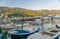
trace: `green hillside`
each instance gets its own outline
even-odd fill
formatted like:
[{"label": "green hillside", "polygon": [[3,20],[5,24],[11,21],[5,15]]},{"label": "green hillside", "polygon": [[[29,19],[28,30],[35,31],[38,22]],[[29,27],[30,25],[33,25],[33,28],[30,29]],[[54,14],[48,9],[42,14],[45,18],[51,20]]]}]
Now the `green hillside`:
[{"label": "green hillside", "polygon": [[[8,16],[14,15],[16,16],[19,15],[19,16],[41,16],[41,15],[57,15],[57,14],[60,14],[60,10],[29,10],[30,9],[18,8],[18,7],[12,7],[12,8],[11,7],[0,7],[0,16],[1,14],[8,15]],[[17,14],[17,15],[16,15]]]}]

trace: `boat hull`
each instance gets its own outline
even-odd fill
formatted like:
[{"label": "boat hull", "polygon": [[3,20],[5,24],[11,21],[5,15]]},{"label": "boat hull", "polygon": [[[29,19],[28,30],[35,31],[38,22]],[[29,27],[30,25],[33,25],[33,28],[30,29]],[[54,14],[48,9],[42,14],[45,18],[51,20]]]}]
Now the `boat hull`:
[{"label": "boat hull", "polygon": [[37,30],[31,33],[25,34],[9,34],[9,38],[14,39],[25,39],[30,35],[35,33],[39,31],[39,29],[37,29]]}]

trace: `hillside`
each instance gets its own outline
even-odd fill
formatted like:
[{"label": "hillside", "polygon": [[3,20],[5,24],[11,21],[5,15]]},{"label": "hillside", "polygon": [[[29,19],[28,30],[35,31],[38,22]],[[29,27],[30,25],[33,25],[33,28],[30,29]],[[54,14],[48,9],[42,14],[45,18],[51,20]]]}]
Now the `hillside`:
[{"label": "hillside", "polygon": [[50,15],[60,15],[60,10],[36,10],[36,12],[42,14],[43,15],[47,15],[45,14]]},{"label": "hillside", "polygon": [[0,14],[10,15],[11,14],[17,13],[21,14],[25,14],[29,16],[34,16],[47,15],[55,15],[60,14],[60,10],[32,10],[21,8],[13,7],[15,8],[11,7],[13,8],[9,7],[0,7]]},{"label": "hillside", "polygon": [[34,16],[38,14],[33,11],[28,9],[19,8],[15,7],[17,8],[5,7],[0,7],[0,14],[2,14],[2,13],[6,15],[16,13],[20,13],[25,14],[30,16]]}]

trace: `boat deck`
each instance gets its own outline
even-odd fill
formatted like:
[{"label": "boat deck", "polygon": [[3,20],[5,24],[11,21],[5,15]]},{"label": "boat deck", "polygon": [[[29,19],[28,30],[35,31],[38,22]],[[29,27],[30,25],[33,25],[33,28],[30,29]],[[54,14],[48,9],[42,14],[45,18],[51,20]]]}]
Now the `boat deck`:
[{"label": "boat deck", "polygon": [[60,34],[59,30],[60,30],[60,28],[58,29],[59,28],[51,28],[51,29],[40,32],[30,35],[27,39],[41,39],[39,38],[44,39],[53,39],[59,36]]}]

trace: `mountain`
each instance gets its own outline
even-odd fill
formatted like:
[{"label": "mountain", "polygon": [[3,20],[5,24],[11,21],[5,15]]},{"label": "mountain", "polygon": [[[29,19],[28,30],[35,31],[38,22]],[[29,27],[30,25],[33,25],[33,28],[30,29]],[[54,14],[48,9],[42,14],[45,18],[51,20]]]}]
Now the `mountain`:
[{"label": "mountain", "polygon": [[8,14],[19,13],[26,14],[32,16],[38,15],[37,14],[35,11],[27,9],[14,7],[13,8],[9,7],[0,7],[0,14],[3,14],[1,13],[8,15]]},{"label": "mountain", "polygon": [[60,15],[60,10],[36,10],[36,12],[41,14],[42,15]]},{"label": "mountain", "polygon": [[31,10],[22,8],[14,7],[0,7],[0,14],[4,14],[7,15],[17,13],[21,14],[25,14],[29,16],[34,16],[47,15],[55,15],[60,14],[60,10]]}]

